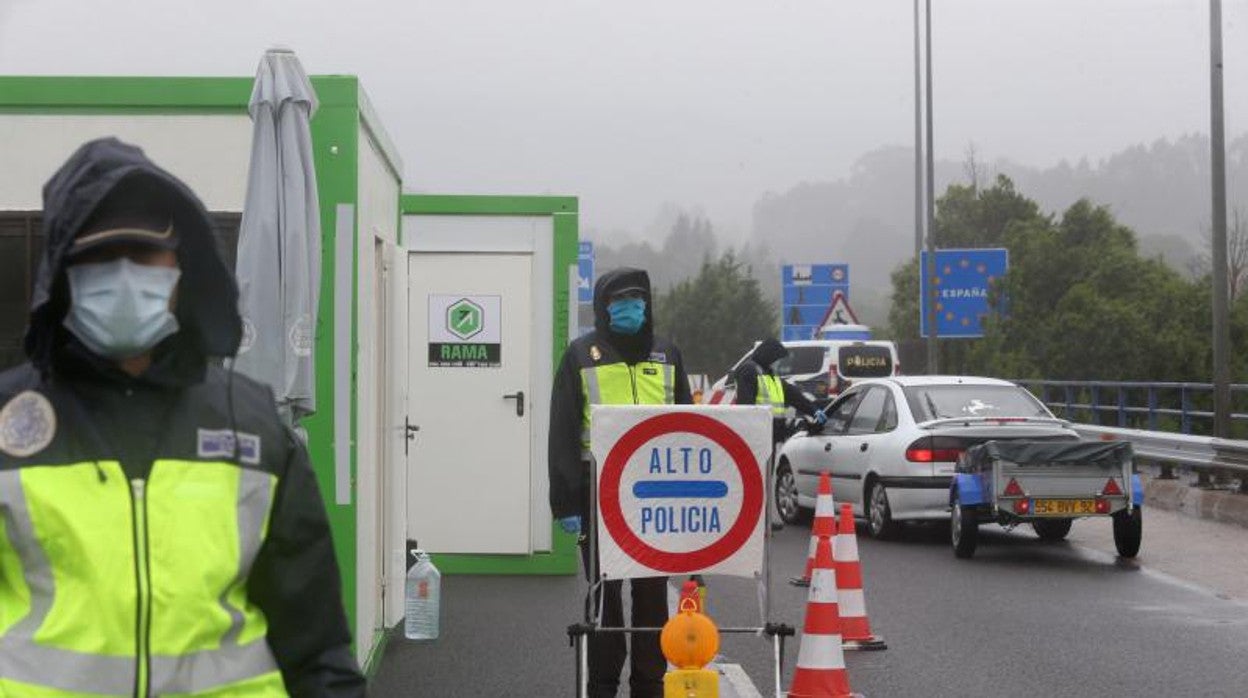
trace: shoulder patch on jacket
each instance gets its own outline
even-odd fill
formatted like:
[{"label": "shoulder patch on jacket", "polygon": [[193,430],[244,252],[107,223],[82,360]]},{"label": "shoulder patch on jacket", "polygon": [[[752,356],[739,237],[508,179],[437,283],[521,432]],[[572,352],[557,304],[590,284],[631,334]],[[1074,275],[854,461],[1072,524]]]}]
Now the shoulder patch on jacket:
[{"label": "shoulder patch on jacket", "polygon": [[665,352],[652,352],[650,355],[649,360],[653,362],[662,363],[667,363],[667,356]]},{"label": "shoulder patch on jacket", "polygon": [[47,398],[40,393],[27,389],[14,397],[0,410],[0,451],[13,457],[24,458],[37,454],[51,444],[56,434],[57,420],[55,410]]},{"label": "shoulder patch on jacket", "polygon": [[[216,458],[232,458],[234,454],[234,446],[235,432],[229,429],[211,430],[200,428],[198,432],[198,442],[197,453],[198,457],[207,459]],[[259,436],[241,432],[237,432],[238,444],[238,452],[240,461],[247,464],[256,465],[260,463],[261,445],[261,440]]]},{"label": "shoulder patch on jacket", "polygon": [[595,362],[600,361],[602,357],[602,353],[597,345],[591,345],[589,351],[589,355],[591,359]]}]

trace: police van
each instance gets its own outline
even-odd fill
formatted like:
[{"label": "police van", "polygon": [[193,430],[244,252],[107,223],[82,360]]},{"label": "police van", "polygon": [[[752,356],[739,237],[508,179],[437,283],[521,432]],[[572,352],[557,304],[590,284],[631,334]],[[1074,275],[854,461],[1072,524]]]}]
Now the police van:
[{"label": "police van", "polygon": [[[901,370],[895,342],[885,340],[813,339],[781,342],[790,351],[788,356],[777,361],[774,367],[776,374],[798,387],[813,401],[822,406],[829,402],[855,380],[900,375]],[[732,404],[737,390],[733,380],[734,371],[754,352],[752,348],[734,364],[732,369],[712,386],[705,404]]]}]

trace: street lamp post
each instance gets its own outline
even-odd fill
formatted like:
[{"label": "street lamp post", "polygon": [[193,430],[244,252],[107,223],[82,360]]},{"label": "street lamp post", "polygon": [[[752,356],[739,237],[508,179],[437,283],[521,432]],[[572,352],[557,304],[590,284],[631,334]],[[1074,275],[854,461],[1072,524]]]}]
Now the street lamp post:
[{"label": "street lamp post", "polygon": [[921,253],[924,243],[923,171],[922,106],[921,88],[922,84],[921,74],[920,9],[920,0],[914,0],[914,82],[915,134],[914,142],[915,176],[914,182],[915,186],[915,216],[914,220],[915,230],[914,252],[916,261],[921,259]]},{"label": "street lamp post", "polygon": [[1225,153],[1221,0],[1210,0],[1211,92],[1212,249],[1213,281],[1212,297],[1213,333],[1214,435],[1223,438],[1230,436],[1230,390],[1228,313],[1229,297],[1227,252]]},{"label": "street lamp post", "polygon": [[926,215],[927,275],[928,287],[921,289],[926,296],[928,338],[927,343],[927,368],[929,374],[937,374],[939,358],[935,286],[936,270],[936,259],[934,208],[934,170],[932,76],[931,0],[926,0],[926,98],[925,102],[926,116]]}]

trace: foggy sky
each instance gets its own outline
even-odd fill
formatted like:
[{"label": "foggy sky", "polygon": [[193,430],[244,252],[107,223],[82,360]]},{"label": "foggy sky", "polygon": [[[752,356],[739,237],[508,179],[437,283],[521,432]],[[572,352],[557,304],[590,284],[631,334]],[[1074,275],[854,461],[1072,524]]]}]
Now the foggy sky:
[{"label": "foggy sky", "polygon": [[[295,49],[310,74],[358,74],[405,161],[408,190],[462,193],[561,193],[581,196],[582,229],[642,231],[665,202],[702,209],[731,240],[748,233],[751,207],[764,191],[845,177],[856,157],[879,146],[913,144],[913,5],[911,0],[615,0],[442,0],[349,2],[345,0],[114,0],[0,0],[0,74],[252,75],[264,48],[281,44]],[[933,0],[936,157],[960,161],[969,142],[985,162],[1004,157],[1033,167],[1104,156],[1131,144],[1209,130],[1209,25],[1207,0]],[[1227,132],[1248,130],[1248,0],[1223,0]]]}]

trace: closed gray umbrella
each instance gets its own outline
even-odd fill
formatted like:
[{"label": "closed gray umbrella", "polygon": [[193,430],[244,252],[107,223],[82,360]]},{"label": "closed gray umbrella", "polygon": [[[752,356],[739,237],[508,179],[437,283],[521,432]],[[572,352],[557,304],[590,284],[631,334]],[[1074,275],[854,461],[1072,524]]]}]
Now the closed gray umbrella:
[{"label": "closed gray umbrella", "polygon": [[309,121],[317,108],[317,100],[309,80],[293,52],[282,49],[267,50],[259,66],[249,106],[254,129],[247,191],[239,238],[236,271],[240,289],[240,308],[244,321],[244,337],[234,369],[272,387],[282,416],[293,426],[301,418],[315,412],[314,342],[319,291],[321,246],[318,196]]}]

